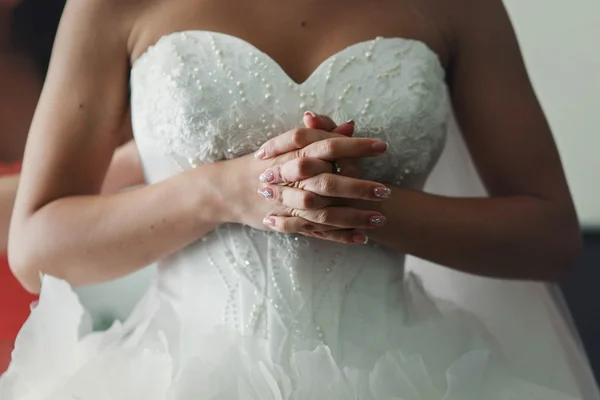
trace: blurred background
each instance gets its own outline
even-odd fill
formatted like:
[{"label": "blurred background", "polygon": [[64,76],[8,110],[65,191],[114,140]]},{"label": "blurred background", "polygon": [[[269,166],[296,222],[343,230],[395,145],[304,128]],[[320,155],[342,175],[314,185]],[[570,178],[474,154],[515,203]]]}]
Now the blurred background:
[{"label": "blurred background", "polygon": [[[597,374],[600,379],[600,259],[600,135],[597,131],[600,127],[600,0],[527,0],[505,0],[517,32],[534,86],[554,132],[574,196],[585,238],[584,255],[574,275],[561,287]],[[0,0],[0,180],[18,172],[27,132],[46,72],[56,29],[65,0]],[[152,267],[124,279],[106,284],[78,289],[81,299],[91,311],[98,329],[105,328],[116,318],[124,319],[144,291],[155,271]],[[11,275],[5,257],[0,254],[0,372],[7,365],[9,352],[18,329],[29,313],[29,304],[36,299],[25,293]]]}]

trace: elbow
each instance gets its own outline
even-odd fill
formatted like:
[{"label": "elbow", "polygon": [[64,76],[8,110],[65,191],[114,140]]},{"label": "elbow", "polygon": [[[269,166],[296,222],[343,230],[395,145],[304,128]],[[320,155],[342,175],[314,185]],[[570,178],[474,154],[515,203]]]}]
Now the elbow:
[{"label": "elbow", "polygon": [[28,246],[27,242],[28,241],[11,234],[8,249],[8,259],[10,268],[12,273],[26,291],[32,294],[39,294],[41,287],[41,281],[40,277],[41,271],[39,264],[35,259],[35,253],[27,250]]},{"label": "elbow", "polygon": [[583,242],[581,234],[578,228],[576,229],[564,229],[555,233],[555,237],[549,245],[548,251],[546,253],[549,258],[547,262],[549,274],[548,281],[552,283],[562,283],[568,279],[578,263],[581,257],[583,250]]}]

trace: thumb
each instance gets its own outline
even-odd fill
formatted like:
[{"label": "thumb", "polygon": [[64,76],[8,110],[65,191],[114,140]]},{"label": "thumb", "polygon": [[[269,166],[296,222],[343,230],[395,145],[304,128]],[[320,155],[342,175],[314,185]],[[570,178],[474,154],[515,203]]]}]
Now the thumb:
[{"label": "thumb", "polygon": [[308,111],[304,114],[304,123],[307,128],[323,130],[329,132],[335,133],[346,136],[352,136],[354,129],[354,125],[353,121],[337,126],[335,122],[330,118],[326,116],[322,115],[318,115],[312,112]]}]

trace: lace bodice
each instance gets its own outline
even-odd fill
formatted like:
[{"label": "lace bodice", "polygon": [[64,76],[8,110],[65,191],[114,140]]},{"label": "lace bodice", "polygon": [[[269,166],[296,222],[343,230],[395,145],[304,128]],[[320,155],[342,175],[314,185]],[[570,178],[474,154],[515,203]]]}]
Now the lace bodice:
[{"label": "lace bodice", "polygon": [[[367,178],[400,185],[406,176],[425,174],[438,157],[442,148],[449,105],[443,70],[436,55],[424,43],[400,38],[377,39],[353,45],[324,61],[304,83],[297,84],[268,56],[241,39],[227,35],[197,31],[166,35],[137,60],[132,71],[133,102],[132,106],[136,137],[148,137],[182,168],[240,156],[254,151],[268,139],[293,128],[301,127],[303,113],[308,110],[330,116],[339,124],[353,118],[356,123],[356,136],[377,137],[390,143],[389,150],[384,156],[364,161]],[[152,166],[147,166],[152,177]]]},{"label": "lace bodice", "polygon": [[[449,105],[443,70],[436,55],[421,42],[396,38],[371,40],[353,45],[327,59],[302,84],[297,84],[268,56],[241,39],[226,35],[199,31],[166,35],[137,60],[132,70],[132,117],[135,136],[149,180],[154,182],[196,165],[240,156],[254,151],[269,138],[302,125],[303,114],[307,110],[330,116],[338,123],[355,119],[355,135],[383,139],[390,144],[384,156],[364,160],[363,169],[365,177],[382,182],[419,188],[443,149]],[[378,326],[381,348],[386,349],[385,333],[403,318],[400,296],[404,257],[374,245],[350,246],[257,230],[237,225],[225,225],[164,262],[159,281],[161,293],[173,299],[186,326],[181,335],[223,323],[246,335],[259,335],[268,339],[274,357],[280,359],[307,340],[325,341],[335,354],[343,354],[341,342],[363,347],[365,326]],[[181,339],[191,347],[196,338]]]}]

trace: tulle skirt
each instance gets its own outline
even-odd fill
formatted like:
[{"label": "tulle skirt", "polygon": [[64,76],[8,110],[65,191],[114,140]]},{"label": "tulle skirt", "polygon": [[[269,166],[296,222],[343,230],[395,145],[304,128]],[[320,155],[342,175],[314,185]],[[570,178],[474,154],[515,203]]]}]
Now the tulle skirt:
[{"label": "tulle skirt", "polygon": [[[155,290],[151,290],[127,322],[115,324],[106,332],[92,332],[90,318],[67,283],[45,276],[40,301],[19,334],[9,369],[0,379],[0,399],[9,400],[290,400],[576,400],[571,396],[524,381],[510,372],[501,358],[464,315],[457,313],[438,314],[404,326],[397,347],[383,352],[344,345],[345,361],[341,363],[324,343],[304,343],[285,360],[273,360],[266,351],[265,338],[238,335],[225,327],[216,327],[211,334],[198,334],[195,345],[181,349],[177,339],[180,322],[172,307]],[[412,296],[413,302],[421,301],[417,295]]]}]

